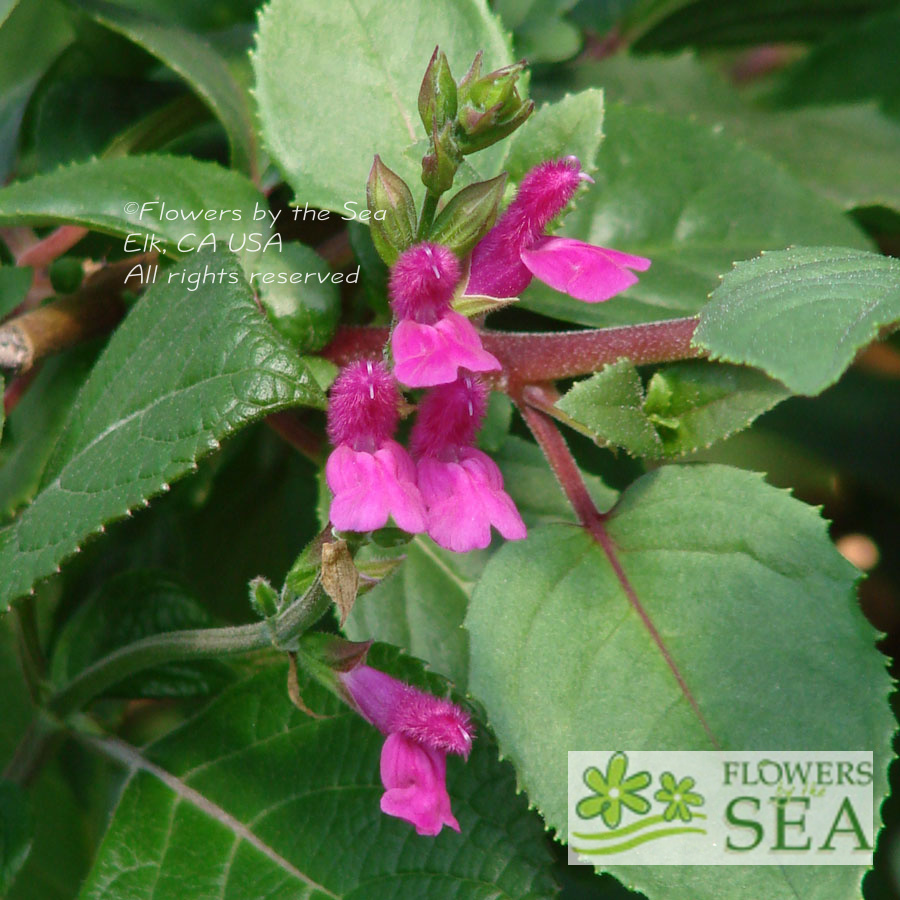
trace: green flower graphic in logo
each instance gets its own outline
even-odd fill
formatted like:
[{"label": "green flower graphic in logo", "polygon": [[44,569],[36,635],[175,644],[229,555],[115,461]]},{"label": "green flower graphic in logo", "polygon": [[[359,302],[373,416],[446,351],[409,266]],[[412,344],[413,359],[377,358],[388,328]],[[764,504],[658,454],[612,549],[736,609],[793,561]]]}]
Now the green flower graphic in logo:
[{"label": "green flower graphic in logo", "polygon": [[696,815],[688,808],[692,806],[702,806],[704,802],[703,796],[691,791],[696,781],[692,778],[686,777],[677,782],[673,774],[669,772],[663,772],[660,777],[661,788],[654,795],[656,800],[667,804],[663,814],[664,821],[671,822],[677,817],[685,822],[690,822]]},{"label": "green flower graphic in logo", "polygon": [[627,755],[619,751],[610,758],[605,775],[598,769],[592,766],[586,769],[583,776],[584,783],[593,791],[593,796],[586,797],[579,801],[576,808],[578,815],[586,820],[600,815],[608,828],[615,829],[621,821],[623,804],[636,814],[642,815],[649,811],[651,805],[649,801],[638,793],[649,785],[651,781],[650,773],[643,771],[626,778],[627,762]]}]

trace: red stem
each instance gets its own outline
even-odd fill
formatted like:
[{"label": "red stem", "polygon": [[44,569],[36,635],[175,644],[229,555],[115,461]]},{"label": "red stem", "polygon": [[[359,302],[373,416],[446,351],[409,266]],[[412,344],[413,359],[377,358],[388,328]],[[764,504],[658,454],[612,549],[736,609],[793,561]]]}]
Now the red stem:
[{"label": "red stem", "polygon": [[39,267],[47,265],[56,259],[76,244],[88,233],[88,229],[77,226],[67,225],[56,229],[43,239],[31,246],[20,255],[17,260],[17,266],[26,266]]},{"label": "red stem", "polygon": [[322,463],[324,446],[322,437],[306,427],[295,412],[288,410],[266,416],[266,424],[276,433],[299,452],[317,464]]},{"label": "red stem", "polygon": [[[513,333],[486,331],[480,332],[484,347],[501,361],[507,384],[538,383],[593,373],[604,365],[626,356],[637,365],[699,357],[703,352],[690,344],[698,321],[695,317],[646,324],[590,330],[549,333]],[[322,353],[339,366],[359,358],[379,359],[389,333],[388,329],[359,326],[340,327],[334,340]]]}]

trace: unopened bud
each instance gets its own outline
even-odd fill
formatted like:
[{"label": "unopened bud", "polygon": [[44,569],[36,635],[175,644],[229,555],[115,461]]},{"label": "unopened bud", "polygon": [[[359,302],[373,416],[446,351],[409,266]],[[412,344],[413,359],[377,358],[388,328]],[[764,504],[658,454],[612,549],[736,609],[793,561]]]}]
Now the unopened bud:
[{"label": "unopened bud", "polygon": [[381,258],[389,265],[393,264],[399,254],[414,242],[417,224],[415,204],[409,188],[400,176],[388,168],[376,154],[368,179],[366,192],[368,209],[371,214],[370,225],[373,242]]},{"label": "unopened bud", "polygon": [[418,108],[420,116],[427,133],[431,134],[436,127],[439,131],[448,121],[455,119],[457,111],[457,89],[445,54],[436,47],[422,82],[418,99]]},{"label": "unopened bud", "polygon": [[491,180],[470,185],[458,192],[448,203],[435,220],[430,237],[434,242],[449,248],[460,257],[464,257],[492,227],[497,217],[507,177],[504,173]]}]

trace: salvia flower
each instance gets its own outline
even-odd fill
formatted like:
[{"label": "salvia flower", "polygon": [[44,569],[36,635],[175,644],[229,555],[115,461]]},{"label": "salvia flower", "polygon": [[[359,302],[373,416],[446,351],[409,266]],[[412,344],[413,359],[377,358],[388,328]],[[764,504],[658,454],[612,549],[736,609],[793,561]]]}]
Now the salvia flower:
[{"label": "salvia flower", "polygon": [[513,502],[504,490],[502,476],[495,462],[486,454],[472,445],[486,410],[486,388],[470,373],[465,373],[455,383],[434,388],[421,400],[416,423],[411,434],[411,448],[417,461],[418,483],[427,507],[427,532],[439,545],[456,552],[485,548],[490,542],[492,524],[508,540],[526,538],[526,528]]},{"label": "salvia flower", "polygon": [[328,434],[335,447],[326,464],[326,481],[334,496],[330,510],[331,523],[339,530],[365,532],[383,527],[391,516],[398,527],[412,533],[424,531],[426,523],[423,499],[416,484],[416,469],[407,451],[391,438],[398,424],[400,396],[396,383],[383,364],[369,361],[357,361],[344,368],[332,386],[328,410]]},{"label": "salvia flower", "polygon": [[518,296],[535,276],[555,289],[587,302],[597,302],[609,299],[637,282],[637,276],[631,270],[644,271],[651,265],[648,259],[593,245],[575,239],[544,236],[549,223],[560,214],[572,198],[581,181],[592,179],[581,170],[578,158],[570,156],[563,159],[544,162],[533,168],[522,180],[516,197],[496,224],[473,250],[466,294],[505,298]]},{"label": "salvia flower", "polygon": [[471,749],[474,729],[466,712],[451,702],[423,692],[380,671],[363,664],[338,675],[358,712],[387,737],[382,749],[380,770],[385,792],[380,801],[383,813],[410,821],[420,835],[437,835],[445,824],[458,832],[460,826],[452,813],[446,786],[446,754],[454,753],[467,757]]},{"label": "salvia flower", "polygon": [[440,245],[424,242],[411,247],[400,256],[392,268],[389,283],[391,306],[399,321],[392,334],[391,347],[394,360],[394,373],[398,381],[410,387],[424,387],[456,381],[459,367],[478,372],[499,370],[502,366],[494,356],[483,349],[479,335],[469,319],[451,310],[451,300],[461,276],[460,264],[452,251]]}]

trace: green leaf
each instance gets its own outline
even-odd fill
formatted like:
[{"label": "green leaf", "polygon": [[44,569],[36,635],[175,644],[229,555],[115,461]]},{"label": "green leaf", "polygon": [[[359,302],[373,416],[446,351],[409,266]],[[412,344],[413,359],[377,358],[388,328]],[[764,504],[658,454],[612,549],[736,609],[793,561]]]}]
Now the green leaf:
[{"label": "green leaf", "polygon": [[604,91],[590,88],[574,94],[569,94],[557,102],[545,104],[535,111],[530,118],[510,139],[504,167],[509,173],[512,182],[520,181],[529,169],[541,162],[564,155],[573,154],[578,157],[584,170],[592,173],[597,165],[600,146],[603,139],[604,105]]},{"label": "green leaf", "polygon": [[539,821],[527,813],[524,798],[516,797],[511,767],[497,762],[495,749],[484,735],[478,738],[468,762],[452,756],[448,761],[448,788],[462,834],[446,829],[436,838],[417,837],[409,824],[380,813],[379,753],[384,737],[322,688],[301,676],[300,693],[311,708],[330,717],[313,720],[288,702],[284,666],[277,665],[233,687],[176,732],[150,746],[125,788],[79,900],[125,900],[151,893],[158,900],[205,896],[288,898],[363,898],[387,896],[400,900],[450,896],[464,900],[492,896],[538,900],[556,895]]},{"label": "green leaf", "polygon": [[[78,396],[44,475],[41,492],[13,523],[0,532],[0,594],[4,604],[30,590],[35,581],[49,575],[91,535],[167,488],[171,481],[191,471],[197,458],[217,447],[220,440],[257,418],[292,405],[324,406],[324,397],[302,362],[261,316],[235,262],[229,255],[201,252],[184,271],[185,285],[176,280],[152,286],[115,333]],[[188,285],[210,271],[223,273],[221,279],[200,284],[192,291]]]},{"label": "green leaf", "polygon": [[98,352],[94,342],[46,360],[8,419],[4,441],[0,448],[0,519],[5,519],[34,496],[39,486],[42,474],[65,422],[71,405],[95,361]]},{"label": "green leaf", "polygon": [[[206,239],[205,248],[213,247],[211,234],[217,249],[233,249],[249,268],[269,239],[271,218],[266,200],[243,176],[214,164],[175,156],[150,155],[115,159],[102,159],[74,165],[0,188],[0,224],[23,225],[74,224],[122,237],[133,236],[123,246],[131,253],[145,250],[144,234],[158,237],[167,251],[175,255],[191,254]],[[265,210],[265,217],[254,221],[254,213]]]},{"label": "green leaf", "polygon": [[345,624],[346,635],[354,640],[373,639],[397,645],[426,661],[431,669],[451,679],[460,690],[465,690],[468,674],[468,635],[461,629],[470,594],[482,571],[488,556],[488,551],[458,554],[442,549],[427,537],[418,536],[403,549],[406,558],[396,571],[366,594],[359,597]]},{"label": "green leaf", "polygon": [[[334,334],[340,315],[340,299],[338,286],[333,280],[334,274],[328,264],[310,248],[298,243],[289,243],[281,247],[272,246],[263,255],[251,280],[251,285],[258,293],[260,301],[275,329],[300,351],[313,351],[324,347]],[[342,281],[345,277],[341,274],[337,277]]]},{"label": "green leaf", "polygon": [[41,77],[61,51],[73,40],[73,34],[66,10],[53,0],[19,0],[0,22],[0,183],[5,180],[13,166],[17,150],[21,121],[30,96]]},{"label": "green leaf", "polygon": [[30,267],[0,266],[0,320],[6,317],[23,301],[31,285],[33,273]]},{"label": "green leaf", "polygon": [[[127,644],[162,632],[209,627],[213,624],[211,615],[183,586],[162,572],[151,570],[133,570],[109,579],[75,611],[65,624],[56,640],[51,665],[51,678],[60,687],[94,662]],[[111,688],[106,695],[120,697],[186,697],[213,693],[231,679],[231,669],[215,659],[189,663],[171,663],[146,670]]]},{"label": "green leaf", "polygon": [[[513,62],[507,40],[483,0],[432,0],[425,15],[416,0],[398,0],[389,4],[373,0],[336,0],[326,5],[310,0],[271,0],[261,16],[254,62],[257,98],[265,144],[301,202],[348,214],[347,203],[356,203],[356,212],[365,208],[365,185],[374,154],[380,153],[384,162],[411,186],[421,184],[420,152],[407,155],[402,150],[423,138],[416,101],[421,81],[435,46],[440,44],[457,79],[466,71],[478,50],[484,50],[486,68],[495,68]],[[502,150],[491,149],[480,157],[495,161],[488,176],[498,174]],[[340,35],[340,40],[322,43],[309,39],[313,35]],[[341,111],[340,127],[335,127],[332,111]]]},{"label": "green leaf", "polygon": [[247,95],[232,76],[224,61],[209,43],[187,30],[158,21],[121,6],[99,0],[68,0],[77,8],[104,26],[134,42],[179,75],[221,121],[229,140],[232,166],[253,177],[256,169],[254,129]]},{"label": "green leaf", "polygon": [[636,368],[626,358],[606,367],[594,376],[573,386],[556,406],[597,440],[622,447],[634,456],[673,457],[705,448],[748,426],[760,415],[791,394],[784,387],[756,370],[701,361],[679,362],[659,369],[651,377],[646,391]]},{"label": "green leaf", "polygon": [[[579,67],[577,83],[602,85],[609,101],[622,101],[724,127],[725,133],[744,140],[785,164],[796,178],[846,209],[880,204],[900,210],[900,184],[895,174],[900,166],[900,124],[892,120],[871,103],[835,106],[815,106],[787,111],[768,109],[748,102],[724,78],[687,51],[677,57],[613,55],[600,63]],[[867,165],[858,164],[864,156]]]},{"label": "green leaf", "polygon": [[[852,592],[857,571],[836,552],[816,511],[764,483],[760,475],[720,466],[664,466],[642,477],[628,489],[603,525],[607,542],[603,547],[585,530],[551,525],[533,532],[526,541],[506,544],[490,561],[474,593],[466,623],[471,645],[470,690],[485,706],[504,755],[514,761],[522,785],[561,840],[566,837],[566,751],[571,748],[622,749],[874,749],[876,809],[886,792],[891,733],[897,727],[886,701],[892,682]],[[610,871],[649,895],[674,900],[719,900],[723,897],[846,898],[859,896],[860,867],[623,867]]]},{"label": "green leaf", "polygon": [[8,781],[0,780],[0,891],[5,896],[29,852],[32,840],[32,827],[27,798],[24,792],[18,785]]},{"label": "green leaf", "polygon": [[881,328],[900,322],[900,264],[893,258],[856,250],[826,247],[799,247],[767,254],[734,265],[701,312],[700,323],[692,341],[714,358],[757,366],[777,378],[796,393],[814,395],[836,381],[853,360],[856,352],[876,338]]},{"label": "green leaf", "polygon": [[864,248],[871,246],[863,233],[833,206],[760,154],[729,139],[717,129],[647,110],[612,104],[606,110],[606,138],[594,186],[581,195],[577,208],[566,218],[562,233],[595,244],[651,258],[652,266],[628,292],[605,303],[586,305],[535,283],[523,294],[524,307],[563,319],[594,326],[658,320],[696,313],[733,260],[748,258],[763,249],[778,249],[790,243],[829,243]]}]

